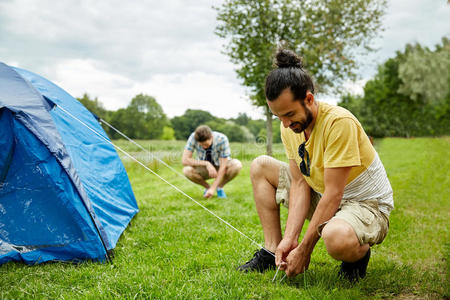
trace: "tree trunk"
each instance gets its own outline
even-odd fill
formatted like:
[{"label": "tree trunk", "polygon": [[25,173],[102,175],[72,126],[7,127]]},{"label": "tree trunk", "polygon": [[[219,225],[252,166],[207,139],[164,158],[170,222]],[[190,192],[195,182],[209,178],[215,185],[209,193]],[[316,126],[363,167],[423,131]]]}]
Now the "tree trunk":
[{"label": "tree trunk", "polygon": [[266,128],[267,136],[266,145],[266,149],[267,155],[272,156],[272,142],[273,138],[272,119],[272,114],[267,106],[265,107],[266,117]]}]

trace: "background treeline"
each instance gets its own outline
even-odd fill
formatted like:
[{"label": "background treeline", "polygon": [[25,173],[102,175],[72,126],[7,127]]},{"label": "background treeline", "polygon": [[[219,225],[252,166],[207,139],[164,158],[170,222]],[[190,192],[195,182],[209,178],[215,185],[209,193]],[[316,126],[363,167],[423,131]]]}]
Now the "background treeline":
[{"label": "background treeline", "polygon": [[[432,50],[419,44],[407,45],[403,51],[398,51],[395,57],[389,59],[378,67],[378,73],[364,85],[364,95],[344,95],[338,104],[350,110],[361,122],[368,135],[376,137],[397,136],[401,137],[450,135],[450,40],[444,37],[441,43]],[[79,100],[93,113],[106,121],[129,137],[135,139],[186,140],[191,132],[200,124],[207,124],[214,130],[222,132],[233,142],[250,142],[267,140],[266,121],[261,119],[254,120],[244,113],[239,113],[237,118],[225,119],[217,117],[206,111],[187,109],[183,115],[169,119],[154,97],[142,94],[135,96],[127,107],[112,111],[106,110],[97,98],[92,99],[86,93]],[[276,118],[272,123],[273,130],[272,137],[275,143],[281,142],[279,129],[280,123]],[[104,125],[103,127],[111,138],[122,138],[119,134]]]},{"label": "background treeline", "polygon": [[[170,119],[164,114],[163,110],[154,97],[142,94],[135,96],[131,101],[126,108],[122,108],[115,111],[106,110],[103,105],[97,98],[91,99],[88,94],[84,94],[79,100],[84,106],[98,117],[104,120],[117,129],[132,139],[137,139],[186,140],[196,127],[202,124],[207,124],[214,130],[219,131],[227,135],[231,142],[252,142],[265,140],[266,136],[266,124],[264,120],[260,119],[256,120],[252,119],[245,113],[239,113],[237,118],[225,119],[217,117],[206,111],[187,109],[183,115]],[[114,139],[122,137],[115,131],[106,125],[102,125],[109,137]],[[279,130],[275,130],[273,137],[274,142],[281,142],[280,134]],[[280,125],[279,120],[273,120],[273,126],[278,129]]]},{"label": "background treeline", "polygon": [[342,98],[339,105],[349,109],[361,122],[368,135],[376,137],[397,136],[403,137],[418,136],[434,136],[450,134],[450,42],[449,38],[443,38],[441,44],[436,45],[435,49],[431,50],[418,44],[406,46],[403,52],[398,51],[395,57],[389,59],[383,64],[378,67],[378,71],[374,79],[368,81],[364,87],[364,95],[360,96],[347,95]]}]

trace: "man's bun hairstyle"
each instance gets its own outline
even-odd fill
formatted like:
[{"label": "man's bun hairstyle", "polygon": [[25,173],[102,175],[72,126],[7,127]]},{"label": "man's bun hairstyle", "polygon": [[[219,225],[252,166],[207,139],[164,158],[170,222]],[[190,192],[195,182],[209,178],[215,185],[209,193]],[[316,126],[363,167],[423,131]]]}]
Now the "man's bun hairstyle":
[{"label": "man's bun hairstyle", "polygon": [[279,68],[298,68],[302,69],[303,67],[303,63],[301,58],[292,51],[287,49],[281,49],[276,53],[275,60],[275,65]]},{"label": "man's bun hairstyle", "polygon": [[314,94],[314,85],[312,79],[303,68],[302,58],[292,51],[287,49],[279,49],[276,54],[274,63],[275,67],[269,74],[266,79],[265,88],[265,93],[267,100],[272,101],[278,98],[285,89],[289,88],[294,95],[294,99],[303,103],[307,92],[308,91]]}]

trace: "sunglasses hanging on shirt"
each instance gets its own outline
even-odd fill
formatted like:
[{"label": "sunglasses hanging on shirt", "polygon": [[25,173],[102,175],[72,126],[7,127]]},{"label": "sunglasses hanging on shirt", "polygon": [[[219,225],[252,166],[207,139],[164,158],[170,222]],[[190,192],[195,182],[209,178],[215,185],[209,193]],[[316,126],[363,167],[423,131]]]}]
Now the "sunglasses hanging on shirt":
[{"label": "sunglasses hanging on shirt", "polygon": [[[310,175],[310,161],[309,154],[305,147],[305,143],[307,142],[303,142],[299,147],[298,149],[298,153],[302,161],[299,166],[300,170],[302,174],[309,177]],[[305,153],[306,155],[306,162],[305,159]]]}]

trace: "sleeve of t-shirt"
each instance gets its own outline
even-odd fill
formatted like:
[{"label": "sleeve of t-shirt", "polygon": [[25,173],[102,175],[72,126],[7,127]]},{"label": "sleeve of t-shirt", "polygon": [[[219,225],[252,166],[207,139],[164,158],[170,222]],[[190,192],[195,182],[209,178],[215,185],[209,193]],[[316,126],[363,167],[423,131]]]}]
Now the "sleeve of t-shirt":
[{"label": "sleeve of t-shirt", "polygon": [[226,158],[231,157],[231,152],[228,139],[225,135],[222,137],[223,139],[221,143],[220,150],[220,157],[222,158]]},{"label": "sleeve of t-shirt", "polygon": [[281,139],[285,149],[286,155],[288,159],[295,159],[297,154],[294,150],[292,145],[293,141],[291,138],[289,138],[287,130],[283,127],[282,122],[280,125]]},{"label": "sleeve of t-shirt", "polygon": [[191,151],[195,150],[194,149],[194,146],[195,142],[194,133],[192,133],[189,137],[186,144],[185,149]]},{"label": "sleeve of t-shirt", "polygon": [[324,168],[330,168],[356,166],[361,165],[358,137],[358,131],[357,124],[350,118],[343,118],[335,121],[330,128],[325,147],[324,158]]}]

